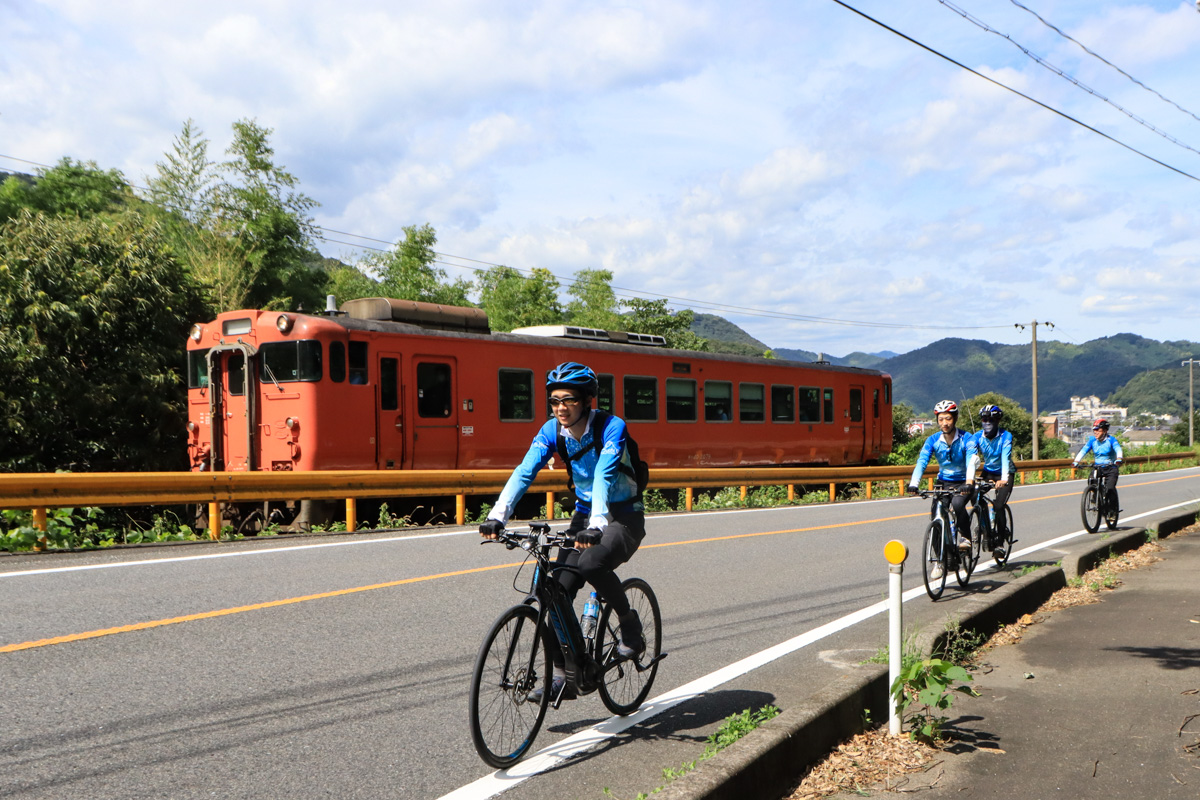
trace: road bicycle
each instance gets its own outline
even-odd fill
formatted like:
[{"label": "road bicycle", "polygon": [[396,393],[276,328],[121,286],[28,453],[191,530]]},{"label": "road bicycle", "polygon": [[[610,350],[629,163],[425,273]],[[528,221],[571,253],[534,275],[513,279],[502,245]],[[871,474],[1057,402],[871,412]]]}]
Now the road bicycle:
[{"label": "road bicycle", "polygon": [[980,537],[973,537],[970,548],[964,551],[958,549],[956,525],[950,505],[951,497],[962,492],[961,487],[939,488],[919,491],[920,496],[931,500],[930,521],[925,531],[922,564],[925,587],[928,595],[935,601],[940,598],[944,590],[948,573],[953,572],[960,587],[966,586],[978,560],[980,549]]},{"label": "road bicycle", "polygon": [[[530,749],[550,705],[557,709],[569,693],[581,696],[597,691],[609,712],[625,716],[637,710],[649,694],[660,662],[668,655],[661,650],[661,614],[655,594],[647,582],[639,578],[626,579],[622,584],[630,604],[642,621],[646,649],[633,660],[618,655],[619,629],[617,615],[606,602],[600,607],[594,635],[586,636],[565,589],[557,579],[559,570],[578,571],[573,567],[556,563],[551,553],[574,548],[574,540],[544,523],[532,523],[528,532],[501,532],[495,542],[511,549],[520,548],[529,555],[513,581],[513,588],[526,594],[524,600],[501,613],[485,636],[474,665],[469,704],[469,720],[474,747],[485,762],[501,770],[519,761]],[[551,697],[553,652],[559,653],[568,678],[558,696]],[[531,561],[533,566],[527,589],[518,584]]]},{"label": "road bicycle", "polygon": [[1098,530],[1102,518],[1109,530],[1115,529],[1118,523],[1120,508],[1116,489],[1105,491],[1104,480],[1097,466],[1093,464],[1081,499],[1081,516],[1085,529],[1092,534]]},{"label": "road bicycle", "polygon": [[995,483],[987,480],[981,480],[976,483],[972,501],[972,542],[978,542],[980,551],[990,551],[997,567],[1003,569],[1007,564],[1015,542],[1012,511],[1008,504],[1004,505],[1005,525],[1005,532],[1002,536],[995,524],[993,499],[986,494],[995,488]]}]

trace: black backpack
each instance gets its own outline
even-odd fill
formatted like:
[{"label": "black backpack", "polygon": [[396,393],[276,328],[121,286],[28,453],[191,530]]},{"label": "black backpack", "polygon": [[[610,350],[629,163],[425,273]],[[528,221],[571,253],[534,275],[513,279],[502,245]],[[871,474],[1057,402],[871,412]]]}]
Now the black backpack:
[{"label": "black backpack", "polygon": [[[629,454],[632,467],[625,464],[623,460],[619,461],[619,469],[635,480],[638,492],[636,499],[640,501],[649,481],[649,468],[647,463],[640,458],[638,446],[636,442],[627,430],[625,446]],[[585,450],[578,451],[573,458],[567,454],[565,437],[560,426],[556,438],[557,453],[568,471],[568,487],[574,494],[575,490],[571,461],[580,456]],[[603,410],[597,410],[593,422],[593,448],[598,459],[604,443],[603,434],[611,415]]]}]

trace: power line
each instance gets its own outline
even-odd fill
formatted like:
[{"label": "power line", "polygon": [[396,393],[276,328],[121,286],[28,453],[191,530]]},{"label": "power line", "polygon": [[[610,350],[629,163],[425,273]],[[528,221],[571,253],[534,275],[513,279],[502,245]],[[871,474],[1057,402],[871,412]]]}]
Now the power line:
[{"label": "power line", "polygon": [[1164,101],[1174,106],[1182,112],[1199,121],[1200,117],[1145,84],[1119,67],[1098,54],[1051,23],[1046,20],[1037,13],[1016,0],[1009,0],[1012,4],[1034,16],[1044,25],[1075,44],[1087,53],[1115,70],[1143,89],[1156,95]]},{"label": "power line", "polygon": [[1043,67],[1121,112],[1139,124],[1176,145],[1200,155],[1200,151],[1168,134],[1064,71],[1022,45],[1010,36],[990,26],[948,0],[937,0],[944,6],[954,11],[968,21],[985,31],[1001,37],[1019,49],[1028,57]]},{"label": "power line", "polygon": [[1200,182],[1200,178],[1151,156],[1053,107],[983,74],[939,51],[907,35],[841,0],[831,0],[839,5],[884,29],[951,63],[960,68],[977,76],[984,80],[1023,98],[1120,146],[1138,155],[1187,178]]}]

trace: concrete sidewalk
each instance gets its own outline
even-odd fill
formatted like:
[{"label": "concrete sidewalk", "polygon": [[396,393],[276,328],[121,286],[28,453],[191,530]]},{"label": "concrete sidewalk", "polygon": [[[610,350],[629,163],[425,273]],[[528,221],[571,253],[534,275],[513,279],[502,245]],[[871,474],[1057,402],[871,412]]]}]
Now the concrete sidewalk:
[{"label": "concrete sidewalk", "polygon": [[1021,642],[990,651],[974,681],[979,698],[956,697],[953,710],[957,716],[951,723],[960,742],[949,749],[927,773],[911,776],[900,792],[870,792],[877,798],[920,797],[924,800],[1011,798],[1200,798],[1200,744],[1191,752],[1184,747],[1200,742],[1200,713],[1200,533],[1164,539],[1163,561],[1119,575],[1124,584],[1095,604],[1058,610],[1027,629]]}]

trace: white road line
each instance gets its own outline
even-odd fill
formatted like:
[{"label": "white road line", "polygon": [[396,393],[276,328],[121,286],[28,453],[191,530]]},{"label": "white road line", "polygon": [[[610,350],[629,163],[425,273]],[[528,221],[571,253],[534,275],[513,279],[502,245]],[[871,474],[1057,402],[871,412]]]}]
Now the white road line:
[{"label": "white road line", "polygon": [[[616,716],[547,747],[509,769],[495,772],[442,796],[439,800],[486,800],[502,793],[522,782],[556,766],[561,762],[673,707],[703,694],[742,675],[886,611],[887,601],[883,600],[748,657],[647,701],[636,713],[626,717]],[[1080,530],[1013,553],[1013,556],[1029,554],[1078,537],[1093,535],[1084,530]],[[1188,501],[1146,512],[1126,519],[1130,521],[1195,504],[1198,501]],[[904,603],[925,594],[924,585],[920,585],[903,593]],[[979,565],[983,570],[995,564],[993,560]]]}]

